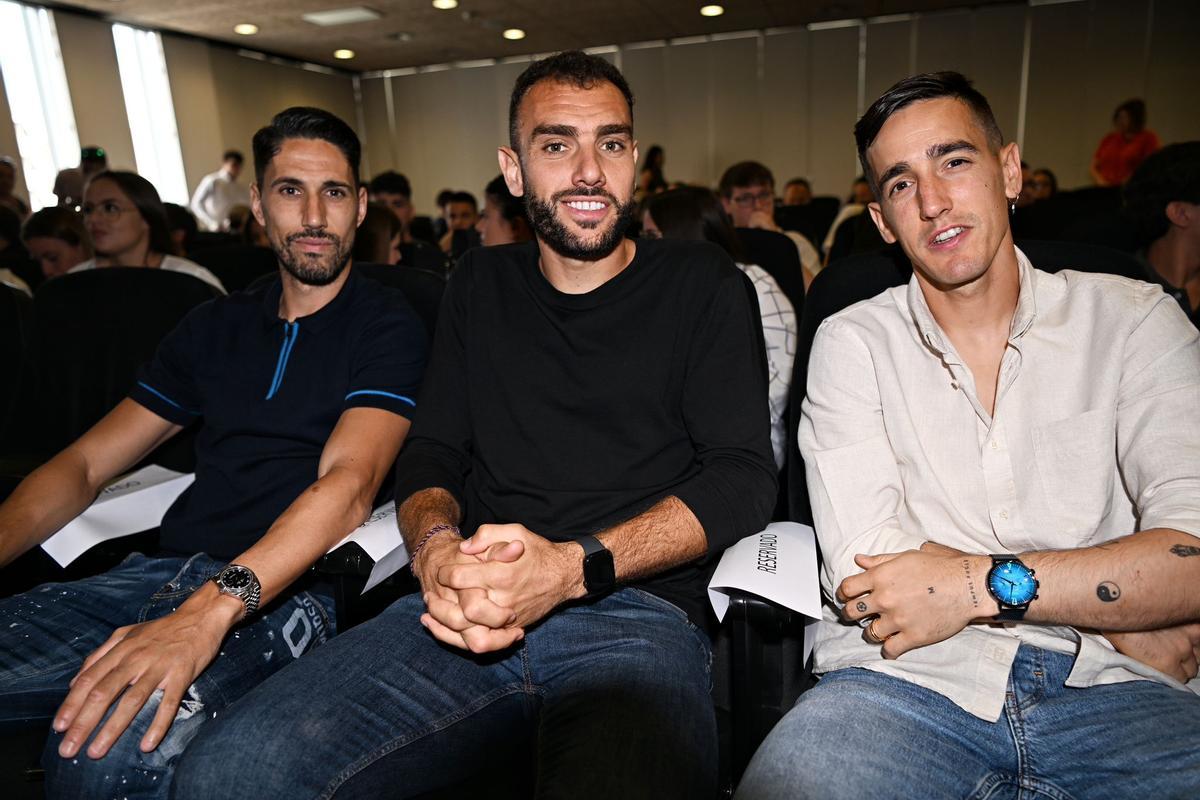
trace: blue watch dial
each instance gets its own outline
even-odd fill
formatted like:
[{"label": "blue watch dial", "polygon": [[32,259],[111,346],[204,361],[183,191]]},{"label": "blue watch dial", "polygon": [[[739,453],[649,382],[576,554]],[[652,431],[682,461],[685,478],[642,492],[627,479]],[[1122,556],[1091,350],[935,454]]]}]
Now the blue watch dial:
[{"label": "blue watch dial", "polygon": [[988,577],[988,588],[996,599],[1003,604],[1011,606],[1020,606],[1028,604],[1036,597],[1037,584],[1030,569],[1019,562],[1002,562],[994,566]]}]

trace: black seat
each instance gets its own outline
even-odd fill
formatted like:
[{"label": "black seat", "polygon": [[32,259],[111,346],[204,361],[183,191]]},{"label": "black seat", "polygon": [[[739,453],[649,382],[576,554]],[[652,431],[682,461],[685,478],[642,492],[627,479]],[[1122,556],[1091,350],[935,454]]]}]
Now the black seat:
[{"label": "black seat", "polygon": [[803,307],[805,295],[801,262],[796,244],[786,235],[772,231],[749,228],[737,228],[737,235],[749,262],[758,265],[773,277],[798,313]]},{"label": "black seat", "polygon": [[421,268],[368,263],[355,263],[354,269],[363,275],[385,285],[399,289],[405,296],[425,325],[431,341],[436,327],[436,320],[442,297],[446,284],[446,279],[442,274]]},{"label": "black seat", "polygon": [[451,262],[436,244],[431,244],[424,241],[417,240],[410,243],[405,243],[400,246],[401,261],[399,266],[408,267],[413,267],[437,273],[444,276],[448,274]]},{"label": "black seat", "polygon": [[32,380],[29,352],[33,323],[33,300],[23,292],[6,284],[0,284],[0,372],[4,377],[0,385],[0,451],[8,452],[7,444],[11,429],[21,422],[16,418],[17,403],[22,391]]},{"label": "black seat", "polygon": [[193,250],[189,257],[195,262],[206,268],[218,278],[228,292],[232,293],[246,288],[262,275],[274,273],[279,267],[274,251],[269,248],[234,242],[236,243],[224,243]]},{"label": "black seat", "polygon": [[775,221],[782,229],[795,231],[803,235],[819,250],[824,239],[841,206],[838,198],[830,196],[819,196],[813,198],[808,204],[800,206],[780,206],[775,209]]}]

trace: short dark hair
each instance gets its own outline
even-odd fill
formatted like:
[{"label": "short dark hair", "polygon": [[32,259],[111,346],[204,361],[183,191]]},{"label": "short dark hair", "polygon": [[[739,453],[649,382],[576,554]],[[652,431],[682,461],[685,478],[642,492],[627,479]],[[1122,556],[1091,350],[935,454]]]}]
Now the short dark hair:
[{"label": "short dark hair", "polygon": [[952,71],[917,74],[901,80],[876,99],[855,125],[854,131],[858,154],[866,179],[876,197],[881,195],[867,158],[867,151],[888,119],[893,115],[914,103],[933,99],[950,98],[963,102],[969,107],[986,136],[989,146],[996,152],[1003,144],[1002,134],[987,99],[973,87],[972,82],[960,73]]},{"label": "short dark hair", "polygon": [[455,193],[454,190],[448,189],[444,189],[437,193],[435,203],[438,208],[441,208],[451,201]]},{"label": "short dark hair", "polygon": [[729,198],[735,188],[762,185],[767,185],[774,188],[775,181],[772,172],[764,165],[755,161],[743,161],[730,166],[721,176],[718,186],[718,193],[725,198]]},{"label": "short dark hair", "polygon": [[1166,214],[1168,203],[1179,201],[1200,205],[1200,141],[1191,141],[1170,145],[1148,157],[1136,170],[1123,189],[1125,214],[1136,225],[1140,241],[1147,244],[1165,235],[1171,227]]},{"label": "short dark hair", "polygon": [[487,184],[484,191],[485,196],[491,199],[498,208],[503,219],[511,224],[520,218],[531,228],[527,213],[524,198],[513,196],[509,190],[502,174],[498,175]]},{"label": "short dark hair", "polygon": [[524,97],[533,86],[543,80],[550,80],[588,90],[605,81],[619,89],[627,102],[632,122],[634,97],[627,82],[619,70],[606,59],[577,50],[558,53],[533,62],[517,78],[510,98],[509,113],[509,127],[510,145],[514,151],[520,152],[519,132],[519,107]]},{"label": "short dark hair", "polygon": [[477,201],[473,194],[465,191],[454,191],[448,202],[451,203],[468,203],[473,209],[478,210]]},{"label": "short dark hair", "polygon": [[179,230],[185,231],[181,246],[183,251],[175,255],[184,255],[190,250],[198,231],[198,224],[192,212],[179,204],[171,203],[163,203],[169,230],[173,232]]},{"label": "short dark hair", "polygon": [[810,190],[811,192],[811,184],[806,178],[800,177],[789,179],[785,185],[785,189],[793,185],[801,185]]},{"label": "short dark hair", "polygon": [[1122,112],[1127,113],[1130,119],[1131,128],[1135,132],[1139,132],[1144,129],[1146,123],[1147,111],[1145,101],[1139,98],[1132,98],[1122,103],[1114,110],[1113,117],[1114,123],[1117,116]]},{"label": "short dark hair", "polygon": [[233,149],[224,151],[222,158],[222,161],[233,161],[240,166],[244,163],[244,155],[239,150]]},{"label": "short dark hair", "polygon": [[410,183],[406,176],[393,170],[388,170],[373,177],[368,185],[368,191],[370,195],[387,194],[397,194],[411,200],[412,192]]},{"label": "short dark hair", "polygon": [[269,125],[262,128],[254,134],[252,146],[255,163],[256,182],[261,186],[266,169],[271,161],[280,151],[285,140],[292,139],[308,139],[325,141],[337,147],[342,153],[350,166],[355,187],[359,185],[359,170],[361,155],[361,145],[357,136],[348,124],[332,113],[319,108],[296,106],[284,110],[275,115]]},{"label": "short dark hair", "polygon": [[648,196],[645,201],[645,209],[665,238],[713,242],[722,247],[736,262],[745,260],[737,233],[717,197],[710,189],[703,187],[682,187]]},{"label": "short dark hair", "polygon": [[174,253],[174,244],[170,235],[166,211],[157,191],[151,182],[134,172],[106,170],[92,176],[86,185],[90,186],[101,180],[108,180],[116,184],[121,191],[127,196],[149,228],[149,251],[165,255]]},{"label": "short dark hair", "polygon": [[21,234],[22,240],[27,244],[33,238],[49,238],[61,240],[73,246],[83,247],[90,257],[92,251],[90,239],[81,215],[74,209],[62,206],[50,206],[33,213],[25,222]]}]

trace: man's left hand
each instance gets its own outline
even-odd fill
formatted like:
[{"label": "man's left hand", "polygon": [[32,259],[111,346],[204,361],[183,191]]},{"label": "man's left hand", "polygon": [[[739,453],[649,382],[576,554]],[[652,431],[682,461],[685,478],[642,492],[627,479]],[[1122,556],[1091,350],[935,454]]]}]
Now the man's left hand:
[{"label": "man's left hand", "polygon": [[195,595],[167,617],[116,629],[109,639],[85,660],[53,722],[54,730],[65,734],[59,748],[60,757],[73,758],[115,701],[115,710],[87,748],[87,755],[95,760],[105,755],[156,690],[164,691],[152,723],[140,742],[142,752],[151,752],[163,739],[189,686],[214,659],[229,628],[239,616],[240,600],[224,597],[210,598],[210,586],[197,591],[206,596],[198,601]]},{"label": "man's left hand", "polygon": [[991,562],[988,556],[970,555],[935,543],[927,543],[922,549],[879,555],[856,554],[855,561],[865,571],[844,579],[837,589],[837,599],[845,604],[843,615],[848,621],[858,621],[873,618],[863,634],[870,643],[881,643],[884,658],[893,659],[910,650],[943,641],[963,630],[971,621],[998,614],[996,603],[987,592],[984,583]]}]

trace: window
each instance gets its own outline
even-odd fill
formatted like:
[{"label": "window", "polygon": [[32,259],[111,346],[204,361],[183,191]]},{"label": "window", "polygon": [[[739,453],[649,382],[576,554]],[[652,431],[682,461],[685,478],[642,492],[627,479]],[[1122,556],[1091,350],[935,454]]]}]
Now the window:
[{"label": "window", "polygon": [[52,13],[45,10],[0,0],[0,30],[6,31],[4,45],[0,49],[0,67],[14,126],[26,184],[29,190],[31,207],[35,209],[55,205],[57,201],[52,190],[58,170],[78,165],[80,145]]},{"label": "window", "polygon": [[157,32],[138,30],[122,25],[113,25],[113,34],[126,109],[138,173],[155,185],[163,201],[186,205],[189,200],[173,104],[160,36]]}]

